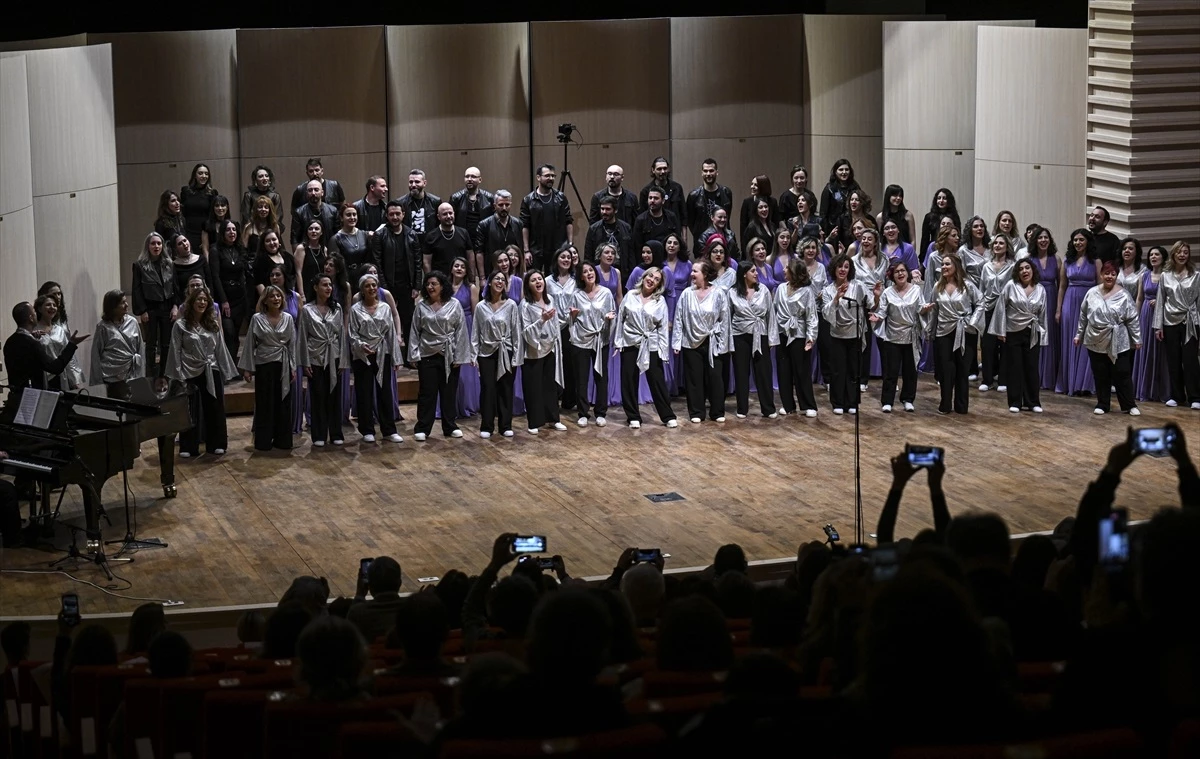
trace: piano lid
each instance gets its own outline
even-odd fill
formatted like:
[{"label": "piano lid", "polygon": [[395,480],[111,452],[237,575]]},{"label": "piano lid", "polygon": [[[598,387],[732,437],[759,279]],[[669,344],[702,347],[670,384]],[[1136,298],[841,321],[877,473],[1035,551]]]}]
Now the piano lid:
[{"label": "piano lid", "polygon": [[161,392],[155,388],[155,380],[151,378],[138,378],[125,383],[92,386],[65,393],[63,400],[74,405],[73,413],[81,416],[112,421],[120,419],[129,421],[162,414],[161,406],[165,400],[186,394],[186,386],[172,382],[167,383]]}]

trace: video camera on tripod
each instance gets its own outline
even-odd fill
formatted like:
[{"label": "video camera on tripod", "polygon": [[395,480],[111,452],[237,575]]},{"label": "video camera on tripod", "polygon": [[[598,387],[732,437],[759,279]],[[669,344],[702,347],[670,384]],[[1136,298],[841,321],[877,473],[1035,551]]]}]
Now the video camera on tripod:
[{"label": "video camera on tripod", "polygon": [[561,143],[565,144],[573,141],[571,136],[578,131],[576,125],[569,123],[559,124],[558,129],[557,140]]}]

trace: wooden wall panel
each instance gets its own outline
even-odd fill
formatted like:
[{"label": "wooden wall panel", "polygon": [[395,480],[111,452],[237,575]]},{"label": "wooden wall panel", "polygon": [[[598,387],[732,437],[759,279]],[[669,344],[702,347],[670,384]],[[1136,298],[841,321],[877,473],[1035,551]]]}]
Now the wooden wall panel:
[{"label": "wooden wall panel", "polygon": [[3,180],[0,184],[0,215],[31,207],[32,203],[32,181],[29,110],[26,60],[22,55],[8,58],[0,58],[0,176]]},{"label": "wooden wall panel", "polygon": [[[240,181],[237,193],[239,204],[242,190],[249,185],[250,173],[256,165],[262,164],[271,168],[276,178],[276,188],[285,204],[290,203],[292,193],[297,185],[307,180],[305,165],[309,157],[321,157],[325,177],[336,180],[343,186],[348,203],[361,198],[365,193],[365,184],[367,177],[377,174],[386,175],[388,163],[386,151],[368,153],[346,154],[329,154],[315,153],[311,155],[287,156],[243,156],[240,161]],[[393,189],[394,195],[406,188],[406,177],[401,177]],[[292,208],[284,211],[285,225],[290,217]]]},{"label": "wooden wall panel", "polygon": [[570,122],[578,126],[585,144],[628,143],[668,139],[670,135],[670,23],[668,19],[643,19],[623,21],[535,22],[530,25],[531,95],[534,146],[556,146],[557,125]]},{"label": "wooden wall panel", "polygon": [[225,30],[89,35],[90,44],[111,43],[112,50],[117,160],[119,164],[211,161],[238,157],[236,31]]},{"label": "wooden wall panel", "polygon": [[803,23],[801,15],[687,18],[671,18],[671,139],[728,138],[798,135],[803,132]]},{"label": "wooden wall panel", "polygon": [[[918,150],[884,149],[884,176],[887,184],[899,184],[905,191],[905,206],[914,213],[918,223],[931,206],[934,193],[943,186],[953,191],[961,217],[965,220],[978,212],[990,219],[987,207],[980,207],[977,212],[974,200],[975,182],[974,177],[975,155],[973,150]],[[882,210],[882,188],[878,195],[874,197],[874,213]]]},{"label": "wooden wall panel", "polygon": [[391,153],[389,157],[389,188],[393,197],[401,197],[407,190],[407,177],[410,170],[418,168],[426,172],[428,191],[445,199],[463,187],[462,178],[466,167],[475,166],[481,170],[483,188],[488,190],[507,189],[514,197],[514,205],[519,204],[520,198],[531,189],[530,151],[527,146],[478,150],[429,151],[404,151]]},{"label": "wooden wall panel", "polygon": [[[6,317],[13,306],[22,301],[34,301],[38,284],[35,251],[35,238],[33,205],[7,212],[0,216],[0,300]],[[0,333],[6,339],[14,327],[10,317]]]},{"label": "wooden wall panel", "polygon": [[975,205],[990,222],[999,210],[1008,209],[1014,213],[1022,229],[1032,223],[1039,223],[1050,228],[1061,250],[1065,244],[1065,237],[1074,229],[1084,226],[1084,171],[1082,166],[1036,165],[977,159],[975,163]]},{"label": "wooden wall panel", "polygon": [[1086,137],[1087,30],[1075,29],[981,27],[978,31],[976,146],[977,158],[984,160],[1083,166]]},{"label": "wooden wall panel", "polygon": [[242,156],[264,155],[302,157],[319,155],[380,153],[386,151],[386,107],[384,27],[237,30],[238,114]]},{"label": "wooden wall panel", "polygon": [[[528,23],[415,26],[390,26],[386,28],[387,54],[388,119],[391,151],[475,150],[529,145]],[[413,83],[424,83],[414,94]]]}]

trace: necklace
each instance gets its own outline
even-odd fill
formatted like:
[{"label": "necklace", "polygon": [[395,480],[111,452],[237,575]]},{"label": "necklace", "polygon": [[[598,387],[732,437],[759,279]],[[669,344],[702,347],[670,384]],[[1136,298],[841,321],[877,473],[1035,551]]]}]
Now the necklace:
[{"label": "necklace", "polygon": [[453,240],[454,236],[453,228],[448,237],[446,233],[440,225],[438,228],[440,234],[441,234],[442,238],[448,241]]},{"label": "necklace", "polygon": [[652,227],[659,227],[664,223],[665,219],[665,215],[660,215],[656,223],[655,218],[652,214],[649,216]]}]

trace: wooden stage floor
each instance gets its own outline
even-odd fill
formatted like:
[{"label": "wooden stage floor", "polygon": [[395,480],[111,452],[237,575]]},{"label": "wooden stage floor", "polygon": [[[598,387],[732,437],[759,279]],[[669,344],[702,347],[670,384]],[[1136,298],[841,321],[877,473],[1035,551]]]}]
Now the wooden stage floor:
[{"label": "wooden stage floor", "polygon": [[[674,404],[683,424],[674,431],[648,421],[640,431],[629,431],[619,408],[610,413],[608,427],[580,429],[564,414],[569,431],[529,436],[518,418],[516,438],[478,439],[478,417],[461,421],[464,439],[433,438],[420,445],[410,435],[416,407],[403,405],[405,443],[360,444],[352,431],[344,448],[311,449],[306,435],[294,451],[260,454],[249,448],[249,417],[230,419],[231,452],[177,463],[178,499],[161,499],[154,443],[146,444],[129,480],[138,505],[138,536],[165,539],[169,548],[143,551],[115,572],[133,584],[126,595],[186,601],[185,609],[275,602],[297,574],[328,577],[334,595],[352,595],[359,557],[390,554],[402,563],[405,591],[418,589],[417,577],[438,576],[455,567],[474,574],[486,564],[494,536],[506,531],[547,535],[550,551],[563,555],[573,576],[607,575],[624,546],[660,547],[672,556],[667,567],[705,566],[721,543],[738,542],[751,560],[794,556],[799,543],[822,538],[821,526],[831,521],[847,540],[853,535],[853,416],[834,417],[820,389],[818,418],[735,419],[731,397],[727,424],[689,424],[680,399]],[[1173,419],[1190,434],[1193,456],[1200,445],[1200,413],[1147,402],[1139,419],[1120,414],[1093,417],[1091,399],[1044,395],[1046,414],[1009,414],[1001,394],[972,392],[971,415],[941,417],[935,413],[937,387],[923,375],[914,414],[879,412],[877,382],[873,382],[861,421],[862,480],[867,531],[872,532],[891,480],[889,460],[908,441],[945,447],[948,468],[944,483],[952,513],[990,509],[1004,516],[1013,534],[1049,529],[1075,509],[1080,496],[1128,425],[1153,428]],[[131,611],[139,602],[115,598],[56,574],[4,574],[0,584],[0,616],[57,614],[61,592],[78,591],[84,613]],[[1141,457],[1127,473],[1117,499],[1136,518],[1148,518],[1161,505],[1178,503],[1173,460]],[[923,473],[908,483],[896,534],[909,535],[932,523]],[[119,476],[104,489],[104,501],[114,523],[103,535],[111,540],[125,533]],[[52,554],[34,549],[4,550],[3,568],[44,569]],[[77,490],[62,509],[70,522],[81,522]],[[84,563],[73,574],[104,585],[100,569]],[[676,491],[684,500],[653,504],[645,495]]]}]

